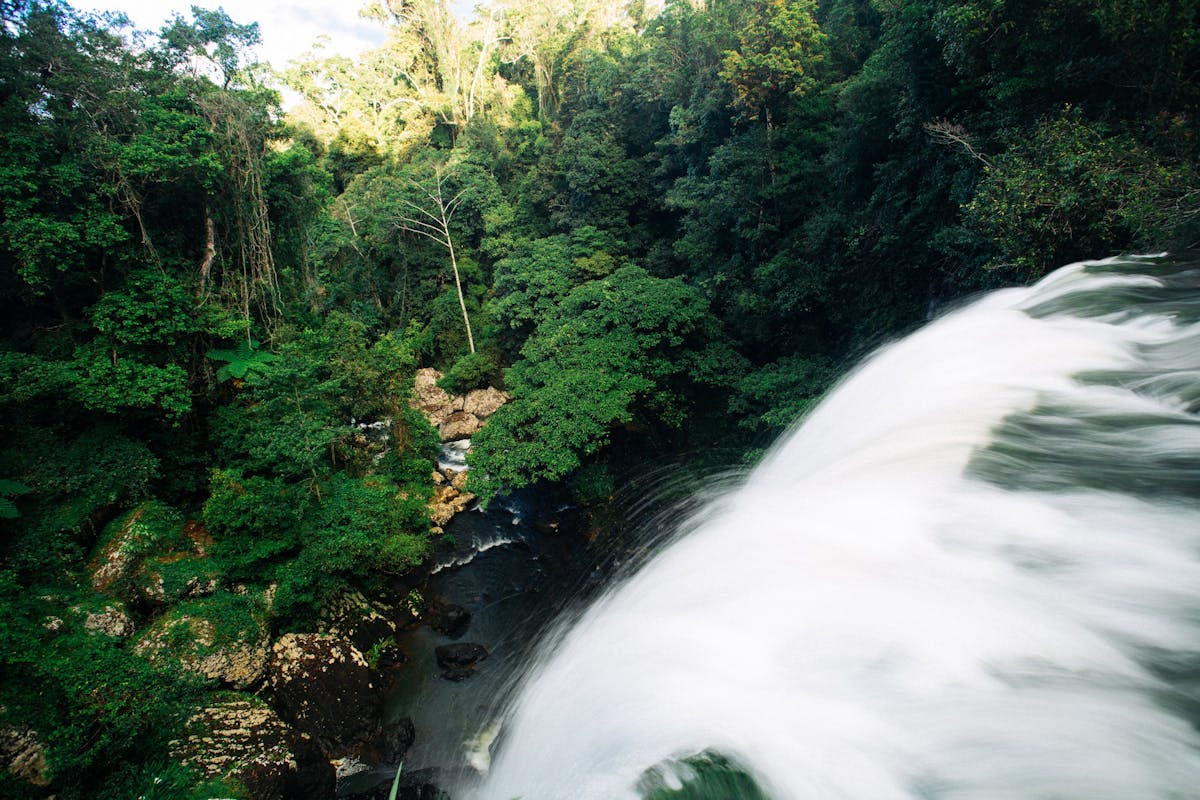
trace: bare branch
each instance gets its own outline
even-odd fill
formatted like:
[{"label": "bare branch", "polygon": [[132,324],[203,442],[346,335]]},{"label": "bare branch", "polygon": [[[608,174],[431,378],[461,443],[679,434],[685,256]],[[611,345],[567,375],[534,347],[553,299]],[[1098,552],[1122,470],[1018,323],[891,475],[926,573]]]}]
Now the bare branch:
[{"label": "bare branch", "polygon": [[414,218],[401,215],[398,218],[398,226],[405,230],[422,235],[444,244],[445,235],[443,229],[429,224]]},{"label": "bare branch", "polygon": [[[432,220],[434,224],[440,227],[442,222],[441,218],[422,206],[406,199],[402,198],[401,201],[406,205]],[[436,198],[431,198],[436,202],[437,202]]]},{"label": "bare branch", "polygon": [[457,193],[449,202],[445,204],[445,210],[447,222],[452,219],[463,198],[467,191],[466,187]]},{"label": "bare branch", "polygon": [[961,147],[972,157],[989,167],[993,166],[991,161],[974,148],[969,132],[961,125],[945,119],[940,119],[924,124],[924,129],[934,141],[945,145]]}]

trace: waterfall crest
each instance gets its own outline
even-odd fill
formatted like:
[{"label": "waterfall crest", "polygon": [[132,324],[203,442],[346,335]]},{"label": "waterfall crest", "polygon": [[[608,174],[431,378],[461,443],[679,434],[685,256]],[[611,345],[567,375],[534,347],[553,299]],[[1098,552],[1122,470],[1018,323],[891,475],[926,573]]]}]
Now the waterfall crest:
[{"label": "waterfall crest", "polygon": [[996,292],[879,351],[846,377],[736,490],[696,511],[666,548],[551,641],[506,714],[489,773],[463,794],[492,800],[643,797],[648,785],[677,786],[696,774],[687,759],[712,752],[738,766],[768,797],[972,800],[1000,798],[1160,799],[1194,797],[1200,782],[1200,322],[1200,267],[1183,259],[1132,257],[1068,266],[1033,287]]}]

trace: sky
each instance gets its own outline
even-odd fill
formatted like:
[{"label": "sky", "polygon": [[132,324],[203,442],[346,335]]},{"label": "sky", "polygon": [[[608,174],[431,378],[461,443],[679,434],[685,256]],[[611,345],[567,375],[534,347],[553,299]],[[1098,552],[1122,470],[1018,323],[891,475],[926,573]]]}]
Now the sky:
[{"label": "sky", "polygon": [[[156,31],[177,12],[189,17],[192,4],[214,9],[220,5],[239,24],[259,22],[262,41],[258,51],[260,58],[281,69],[292,59],[309,50],[318,36],[326,34],[332,40],[326,51],[354,55],[363,49],[381,44],[385,36],[380,23],[360,19],[357,12],[365,0],[180,0],[67,0],[76,9],[88,11],[116,10],[125,12],[136,27]],[[452,4],[460,15],[465,15],[474,4],[468,0],[458,0]]]}]

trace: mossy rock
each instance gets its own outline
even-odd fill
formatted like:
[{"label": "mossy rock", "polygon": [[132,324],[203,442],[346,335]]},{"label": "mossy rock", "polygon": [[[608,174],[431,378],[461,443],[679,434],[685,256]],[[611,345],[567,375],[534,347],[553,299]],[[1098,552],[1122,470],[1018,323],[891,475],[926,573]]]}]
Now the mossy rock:
[{"label": "mossy rock", "polygon": [[193,521],[186,521],[180,512],[159,501],[150,501],[139,506],[107,526],[100,539],[90,561],[91,582],[94,589],[113,598],[157,606],[168,605],[183,598],[211,594],[220,585],[220,574],[207,556],[212,540],[204,527]]},{"label": "mossy rock", "polygon": [[7,772],[17,780],[26,782],[37,787],[47,787],[50,783],[49,770],[47,766],[46,749],[40,740],[38,733],[28,728],[21,728],[5,725],[0,727],[0,770]]},{"label": "mossy rock", "polygon": [[142,562],[134,576],[134,587],[139,598],[153,605],[167,605],[186,598],[199,598],[211,595],[221,586],[221,574],[215,564],[205,556],[182,553],[173,553],[147,559]]},{"label": "mossy rock", "polygon": [[184,601],[159,617],[136,642],[135,652],[156,664],[177,667],[236,688],[249,688],[263,679],[269,653],[269,633],[265,600],[262,593],[244,593],[218,592],[210,597]]},{"label": "mossy rock", "polygon": [[99,592],[116,595],[127,589],[133,573],[144,558],[154,553],[171,552],[183,546],[187,539],[182,534],[183,517],[178,511],[159,501],[150,501],[141,505],[110,523],[102,533],[89,564],[93,587]]},{"label": "mossy rock", "polygon": [[333,768],[317,755],[310,742],[292,731],[268,704],[254,696],[224,692],[213,696],[211,703],[188,720],[183,737],[171,743],[173,758],[207,778],[219,780],[231,787],[237,795],[257,800],[281,800],[287,798],[326,798],[334,796]]}]

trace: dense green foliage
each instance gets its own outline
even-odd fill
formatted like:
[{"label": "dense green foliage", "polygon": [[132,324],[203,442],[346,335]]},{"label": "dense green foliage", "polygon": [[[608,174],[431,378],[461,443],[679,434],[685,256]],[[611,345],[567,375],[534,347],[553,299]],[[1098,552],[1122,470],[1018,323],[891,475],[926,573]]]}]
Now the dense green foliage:
[{"label": "dense green foliage", "polygon": [[[245,60],[258,28],[202,8],[137,41],[119,19],[82,16],[58,1],[0,4],[0,394],[0,727],[34,730],[45,749],[48,787],[0,776],[4,796],[185,796],[201,782],[167,763],[167,743],[212,686],[138,655],[132,642],[84,628],[88,613],[121,604],[140,631],[187,613],[237,637],[261,622],[273,631],[310,626],[326,598],[345,588],[373,589],[420,564],[432,548],[426,505],[438,436],[407,401],[417,367],[438,367],[454,393],[495,385],[513,396],[475,439],[471,485],[484,498],[538,481],[565,481],[579,499],[602,503],[624,466],[652,447],[755,454],[816,400],[850,359],[927,318],[941,304],[986,287],[1033,280],[1066,260],[1200,242],[1200,3],[1144,0],[720,0],[656,3],[494,0],[471,26],[455,20],[444,0],[380,0],[369,11],[390,33],[387,45],[354,59],[313,52],[278,75]],[[114,582],[95,577],[115,551],[127,565]],[[303,98],[286,116],[278,106],[281,83]]]}]

